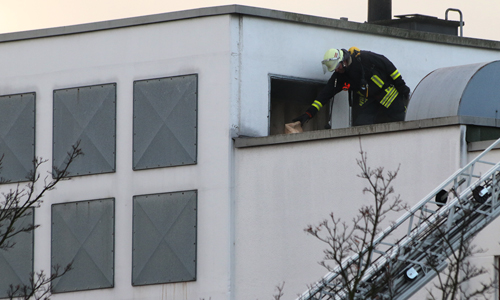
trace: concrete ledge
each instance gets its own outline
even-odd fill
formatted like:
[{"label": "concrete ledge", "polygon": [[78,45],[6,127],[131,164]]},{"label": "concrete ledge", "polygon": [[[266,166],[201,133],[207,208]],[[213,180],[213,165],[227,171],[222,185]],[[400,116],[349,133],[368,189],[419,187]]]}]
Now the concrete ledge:
[{"label": "concrete ledge", "polygon": [[236,148],[263,146],[309,141],[366,135],[393,132],[439,127],[465,125],[472,125],[490,127],[500,127],[500,120],[484,118],[464,116],[453,116],[451,117],[445,117],[405,122],[398,122],[361,126],[339,129],[322,130],[293,134],[285,134],[263,137],[239,137],[234,139]]},{"label": "concrete ledge", "polygon": [[[483,151],[496,141],[497,140],[487,140],[489,141],[484,141],[474,142],[468,143],[467,148],[467,150],[468,152]],[[493,149],[500,149],[500,145],[496,145],[498,146],[493,147]]]},{"label": "concrete ledge", "polygon": [[480,48],[500,50],[500,41],[495,41],[461,37],[434,33],[422,32],[378,25],[341,20],[282,11],[261,8],[239,5],[227,5],[158,14],[76,25],[29,31],[0,34],[0,42],[9,42],[23,40],[58,36],[129,27],[194,18],[231,14],[236,14],[244,16],[250,16],[266,18],[334,28],[361,32],[398,38],[409,39],[439,43],[450,44]]}]

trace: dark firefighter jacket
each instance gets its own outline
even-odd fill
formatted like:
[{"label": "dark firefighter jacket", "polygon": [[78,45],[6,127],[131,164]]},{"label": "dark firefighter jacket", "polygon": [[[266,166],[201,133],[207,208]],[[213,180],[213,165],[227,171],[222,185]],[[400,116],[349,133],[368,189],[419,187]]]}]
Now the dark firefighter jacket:
[{"label": "dark firefighter jacket", "polygon": [[361,51],[358,57],[352,57],[352,62],[346,69],[345,73],[340,73],[334,72],[323,90],[318,95],[318,97],[307,111],[313,116],[333,97],[342,90],[347,88],[354,93],[355,105],[363,106],[367,101],[375,101],[388,108],[399,94],[408,98],[410,90],[406,85],[401,75],[392,62],[382,55],[368,51]]}]

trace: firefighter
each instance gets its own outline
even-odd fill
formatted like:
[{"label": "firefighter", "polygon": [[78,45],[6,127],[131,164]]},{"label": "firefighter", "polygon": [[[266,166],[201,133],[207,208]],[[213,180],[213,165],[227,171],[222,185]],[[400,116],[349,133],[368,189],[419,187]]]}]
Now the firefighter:
[{"label": "firefighter", "polygon": [[405,83],[401,75],[392,62],[382,55],[368,51],[362,51],[355,47],[351,47],[348,51],[344,49],[329,49],[325,54],[322,64],[324,72],[328,71],[333,73],[327,84],[304,114],[294,119],[293,122],[300,121],[302,125],[309,120],[339,92],[348,89],[350,93],[350,104],[352,108],[352,114],[353,126],[365,125],[389,122],[403,121],[406,113],[406,107],[409,96],[410,89]]}]

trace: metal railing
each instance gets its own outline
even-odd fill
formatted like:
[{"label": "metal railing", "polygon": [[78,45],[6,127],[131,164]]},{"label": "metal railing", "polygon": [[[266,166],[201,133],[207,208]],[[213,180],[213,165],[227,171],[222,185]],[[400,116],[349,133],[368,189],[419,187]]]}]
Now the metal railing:
[{"label": "metal railing", "polygon": [[460,37],[463,37],[463,17],[462,12],[458,9],[452,8],[448,8],[445,13],[445,20],[448,20],[448,12],[450,11],[454,11],[459,13],[460,19]]}]

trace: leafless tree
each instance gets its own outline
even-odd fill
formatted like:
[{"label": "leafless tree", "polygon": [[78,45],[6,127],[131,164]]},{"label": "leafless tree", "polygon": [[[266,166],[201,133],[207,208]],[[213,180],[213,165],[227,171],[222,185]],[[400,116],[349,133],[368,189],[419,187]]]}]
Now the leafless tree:
[{"label": "leafless tree", "polygon": [[283,297],[284,293],[283,291],[285,283],[286,282],[284,282],[283,281],[281,285],[277,285],[276,288],[277,293],[273,295],[273,299],[275,300],[279,300],[283,298],[280,297]]},{"label": "leafless tree", "polygon": [[[397,176],[399,167],[394,171],[385,172],[383,166],[373,169],[368,166],[366,153],[361,148],[360,152],[361,158],[356,160],[362,172],[357,176],[368,181],[368,186],[364,188],[363,193],[371,195],[373,199],[372,204],[362,206],[350,224],[342,220],[331,213],[329,219],[325,219],[316,226],[309,225],[305,231],[327,245],[324,259],[319,263],[329,271],[338,273],[337,284],[329,285],[329,292],[345,299],[355,299],[361,287],[362,279],[370,267],[372,259],[375,254],[374,242],[376,237],[381,231],[386,218],[390,213],[405,211],[408,207],[402,201],[399,195],[394,195],[393,182]],[[356,259],[352,260],[347,264],[342,264],[346,259],[357,255]]]},{"label": "leafless tree", "polygon": [[[63,180],[67,180],[69,174],[68,169],[75,159],[83,154],[78,141],[68,153],[64,166],[61,170],[53,166],[53,171],[42,178],[40,171],[41,166],[48,161],[38,157],[33,159],[33,167],[27,176],[27,182],[23,184],[19,184],[14,188],[3,194],[0,203],[0,251],[8,251],[15,247],[15,243],[12,238],[23,233],[28,233],[36,229],[40,225],[30,224],[24,225],[21,221],[23,218],[32,214],[32,209],[40,206],[43,201],[43,197],[50,191],[55,189],[56,185]],[[50,284],[53,280],[62,276],[71,269],[71,263],[63,268],[59,266],[54,266],[50,276],[46,275],[42,269],[42,271],[30,274],[29,283],[24,285],[11,285],[7,295],[12,299],[27,299],[44,300],[49,299],[50,293]],[[2,183],[9,183],[6,180],[2,179]]]},{"label": "leafless tree", "polygon": [[[363,192],[372,196],[372,204],[361,206],[351,223],[343,221],[332,213],[316,226],[310,225],[306,227],[305,231],[327,245],[324,251],[324,257],[320,264],[336,276],[333,280],[327,282],[323,279],[322,286],[329,296],[324,299],[360,299],[361,295],[368,295],[368,299],[395,299],[393,284],[407,267],[405,259],[398,254],[393,257],[384,257],[386,262],[383,268],[377,271],[376,280],[372,282],[363,280],[376,258],[381,258],[385,254],[377,253],[374,241],[383,228],[381,223],[388,224],[385,220],[391,213],[408,211],[408,206],[402,202],[399,195],[395,195],[393,183],[399,172],[399,167],[394,171],[385,172],[383,167],[372,169],[368,166],[366,153],[360,148],[361,158],[356,161],[362,172],[357,176],[369,182]],[[487,299],[493,290],[494,284],[492,280],[485,283],[475,284],[474,288],[468,287],[467,283],[487,273],[487,269],[475,267],[470,260],[471,256],[485,252],[471,243],[471,236],[467,234],[470,214],[466,213],[475,208],[470,206],[459,208],[464,212],[460,227],[461,233],[457,248],[457,239],[451,239],[449,234],[450,230],[457,230],[456,226],[450,229],[438,222],[430,224],[425,234],[432,234],[434,239],[438,234],[439,250],[426,255],[426,268],[435,272],[437,276],[433,284],[434,289],[439,291],[438,297],[429,288],[427,300],[448,300]],[[419,223],[430,222],[426,219],[421,219]],[[420,240],[422,244],[426,240]],[[437,251],[440,255],[436,256]]]},{"label": "leafless tree", "polygon": [[484,253],[483,249],[478,248],[469,241],[461,239],[459,249],[452,253],[448,261],[447,267],[441,272],[437,269],[438,265],[429,260],[429,266],[437,272],[437,280],[432,285],[439,293],[435,293],[431,288],[427,288],[428,294],[427,299],[432,300],[452,300],[459,299],[463,300],[476,299],[488,299],[494,291],[494,283],[490,277],[489,282],[480,282],[478,287],[471,288],[468,284],[470,281],[482,275],[488,274],[488,270],[483,267],[477,267],[468,260],[474,255]]},{"label": "leafless tree", "polygon": [[[473,237],[468,233],[471,231],[470,224],[473,218],[472,209],[477,209],[482,203],[470,199],[466,205],[459,204],[455,210],[461,212],[462,216],[451,229],[445,224],[436,223],[431,226],[433,233],[438,236],[440,241],[439,245],[440,253],[449,255],[444,265],[436,253],[427,253],[427,266],[437,273],[436,279],[433,283],[431,288],[427,288],[428,294],[427,300],[452,300],[459,299],[464,300],[475,299],[488,299],[494,291],[495,284],[490,275],[488,282],[478,281],[471,287],[470,282],[484,275],[488,275],[488,270],[483,267],[478,267],[469,260],[475,255],[479,255],[485,253],[484,249],[478,247],[472,243]],[[452,229],[456,231],[455,235],[459,239],[451,239],[451,233]],[[458,198],[457,192],[451,189],[451,194]],[[434,290],[438,290],[436,294]]]},{"label": "leafless tree", "polygon": [[10,285],[8,295],[9,300],[18,299],[26,300],[30,299],[39,300],[49,300],[51,293],[50,285],[52,281],[60,277],[61,277],[72,269],[71,264],[68,264],[63,270],[58,266],[54,266],[51,275],[46,275],[44,271],[42,270],[36,273],[31,273],[29,277],[29,283],[24,285]]}]

